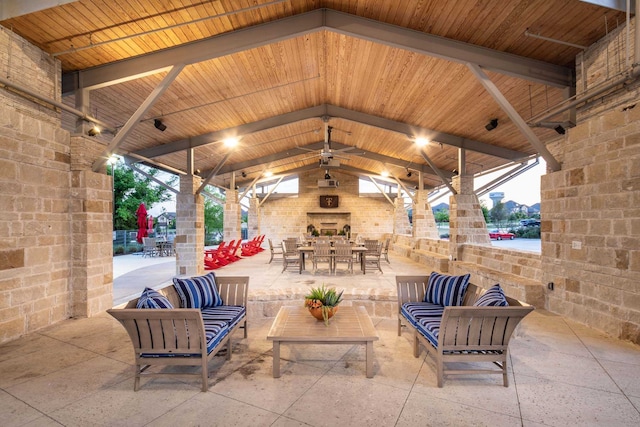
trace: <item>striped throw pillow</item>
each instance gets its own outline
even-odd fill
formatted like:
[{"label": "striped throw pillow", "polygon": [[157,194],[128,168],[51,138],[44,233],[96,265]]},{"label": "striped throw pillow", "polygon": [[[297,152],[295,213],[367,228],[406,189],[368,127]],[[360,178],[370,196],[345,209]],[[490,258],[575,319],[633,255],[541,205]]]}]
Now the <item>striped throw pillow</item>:
[{"label": "striped throw pillow", "polygon": [[220,306],[224,304],[218,292],[215,281],[215,274],[211,272],[203,276],[198,276],[187,278],[173,278],[173,284],[181,300],[181,308],[200,308]]},{"label": "striped throw pillow", "polygon": [[474,304],[474,306],[507,306],[509,305],[504,294],[503,290],[498,283],[490,288],[482,295],[478,299]]},{"label": "striped throw pillow", "polygon": [[174,308],[170,301],[163,295],[157,291],[151,288],[146,287],[139,298],[136,307],[140,309],[155,309],[168,308],[166,309]]},{"label": "striped throw pillow", "polygon": [[470,274],[466,274],[462,276],[450,276],[432,272],[428,280],[428,284],[425,296],[424,301],[430,303],[445,306],[457,306],[461,305],[470,279]]}]

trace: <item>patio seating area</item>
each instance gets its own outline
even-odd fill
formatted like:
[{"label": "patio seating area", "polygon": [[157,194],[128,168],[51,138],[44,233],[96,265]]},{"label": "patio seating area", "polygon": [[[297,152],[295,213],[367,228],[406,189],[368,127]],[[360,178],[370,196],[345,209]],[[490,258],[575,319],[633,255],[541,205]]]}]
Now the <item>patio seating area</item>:
[{"label": "patio seating area", "polygon": [[[0,346],[0,413],[4,425],[56,425],[77,426],[100,425],[196,425],[210,419],[211,425],[300,426],[352,425],[359,426],[489,425],[493,426],[538,425],[554,426],[577,425],[631,426],[640,424],[640,347],[620,341],[538,308],[523,320],[510,342],[509,388],[503,387],[501,376],[477,375],[450,377],[444,388],[438,388],[434,364],[423,350],[418,359],[413,356],[411,334],[406,331],[397,336],[397,318],[372,318],[380,339],[374,343],[373,360],[374,378],[365,377],[365,348],[360,345],[307,345],[283,346],[281,353],[281,378],[272,378],[272,343],[266,339],[274,318],[250,316],[248,339],[239,332],[233,337],[233,358],[215,357],[210,363],[209,392],[203,393],[197,376],[144,379],[138,392],[132,390],[134,358],[130,340],[122,325],[105,313],[90,319],[72,319]],[[395,290],[395,274],[425,274],[423,266],[390,254],[391,264],[382,263],[383,274],[335,276],[284,271],[279,262],[269,263],[269,250],[215,272],[219,275],[249,274],[252,292],[286,294],[288,286],[303,287],[324,283],[358,293],[376,288]],[[170,264],[138,256],[135,263],[137,269],[117,277],[115,285],[143,275],[145,269],[165,272],[167,284],[176,270]],[[290,306],[303,302],[290,300]]]}]

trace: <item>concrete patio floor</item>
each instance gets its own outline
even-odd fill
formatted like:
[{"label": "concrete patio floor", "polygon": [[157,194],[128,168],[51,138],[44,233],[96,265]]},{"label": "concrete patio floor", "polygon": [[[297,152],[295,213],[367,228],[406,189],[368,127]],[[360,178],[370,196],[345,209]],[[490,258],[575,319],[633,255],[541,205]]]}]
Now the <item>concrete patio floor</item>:
[{"label": "concrete patio floor", "polygon": [[[510,344],[509,387],[504,388],[499,375],[445,377],[444,388],[437,389],[433,363],[423,350],[419,358],[413,358],[410,335],[406,331],[398,338],[395,319],[373,318],[381,340],[374,343],[374,378],[366,379],[364,345],[282,345],[281,379],[272,378],[272,347],[266,336],[273,318],[250,319],[247,339],[236,333],[231,361],[216,356],[211,362],[210,390],[203,394],[197,377],[143,378],[141,390],[133,393],[133,351],[125,330],[106,313],[89,319],[72,319],[0,346],[0,426],[160,426],[164,425],[241,426],[458,426],[475,425],[498,426],[565,426],[572,425],[640,426],[640,347],[607,337],[596,331],[540,309],[535,311],[522,322]],[[346,288],[395,287],[395,274],[429,273],[413,262],[391,256],[391,264],[382,263],[383,272],[337,276],[282,271],[280,262],[269,263],[265,252],[216,271],[220,275],[250,274],[250,289],[281,291],[292,281],[297,287],[327,281]],[[145,266],[145,259],[133,259],[130,266],[118,272],[116,282],[161,285],[169,282],[175,270],[172,258]]]}]

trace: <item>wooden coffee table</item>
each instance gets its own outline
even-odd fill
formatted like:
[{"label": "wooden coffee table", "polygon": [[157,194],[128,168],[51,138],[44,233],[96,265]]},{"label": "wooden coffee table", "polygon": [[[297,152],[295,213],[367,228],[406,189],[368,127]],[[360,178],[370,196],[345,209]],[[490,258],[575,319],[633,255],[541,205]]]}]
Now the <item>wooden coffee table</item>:
[{"label": "wooden coffee table", "polygon": [[292,344],[296,343],[313,344],[366,344],[366,378],[373,378],[373,341],[377,341],[379,338],[372,322],[364,307],[340,306],[336,314],[329,320],[329,326],[311,316],[306,308],[301,306],[287,306],[281,307],[268,334],[267,339],[273,341],[273,378],[280,378],[280,344]]}]

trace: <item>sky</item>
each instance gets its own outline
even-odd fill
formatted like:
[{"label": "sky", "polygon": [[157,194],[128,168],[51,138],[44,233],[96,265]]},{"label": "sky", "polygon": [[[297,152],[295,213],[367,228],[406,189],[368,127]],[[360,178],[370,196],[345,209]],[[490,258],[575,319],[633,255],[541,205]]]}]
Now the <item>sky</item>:
[{"label": "sky", "polygon": [[[539,203],[541,198],[540,193],[540,177],[546,173],[546,162],[540,157],[540,163],[531,169],[513,179],[497,188],[492,190],[492,192],[504,192],[504,197],[503,202],[512,201],[529,206]],[[492,174],[477,178],[474,183],[474,188],[479,188],[504,173],[510,169],[506,169]],[[492,208],[493,204],[489,197],[489,192],[479,199],[485,201],[488,208]]]},{"label": "sky", "polygon": [[[540,177],[546,172],[546,164],[542,158],[540,158],[540,163],[536,166],[506,183],[492,190],[491,192],[504,192],[504,197],[503,202],[512,201],[529,206],[533,205],[540,202]],[[164,211],[171,212],[175,212],[176,208],[175,194],[172,201],[154,205],[151,209],[148,210],[149,214],[156,217]],[[474,184],[474,188],[477,189],[511,169],[510,168],[476,178]],[[489,209],[493,206],[493,202],[489,199],[489,192],[480,198]],[[434,204],[449,203],[448,196],[443,196],[438,199]]]}]

